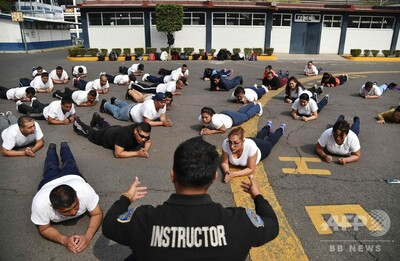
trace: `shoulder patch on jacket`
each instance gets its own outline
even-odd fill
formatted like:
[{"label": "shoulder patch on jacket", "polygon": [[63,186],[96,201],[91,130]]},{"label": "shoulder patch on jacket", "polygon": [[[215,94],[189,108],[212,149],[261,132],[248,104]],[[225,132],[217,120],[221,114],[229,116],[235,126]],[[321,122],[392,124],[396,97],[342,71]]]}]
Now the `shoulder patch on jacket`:
[{"label": "shoulder patch on jacket", "polygon": [[119,216],[117,220],[121,223],[125,223],[130,222],[130,221],[135,210],[135,208],[132,208],[130,209],[124,213]]},{"label": "shoulder patch on jacket", "polygon": [[264,222],[261,218],[261,217],[257,215],[255,211],[251,210],[246,208],[246,212],[250,220],[256,228],[257,227],[264,227]]}]

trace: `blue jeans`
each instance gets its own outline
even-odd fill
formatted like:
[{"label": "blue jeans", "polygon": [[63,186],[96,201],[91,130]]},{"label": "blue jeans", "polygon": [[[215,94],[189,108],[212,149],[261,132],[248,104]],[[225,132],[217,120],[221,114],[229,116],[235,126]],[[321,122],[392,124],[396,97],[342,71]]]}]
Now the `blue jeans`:
[{"label": "blue jeans", "polygon": [[48,148],[47,154],[44,165],[43,174],[43,178],[38,186],[38,191],[47,183],[51,181],[66,175],[76,175],[80,176],[84,179],[78,168],[72,153],[67,143],[61,143],[60,154],[62,162],[62,166],[63,167],[59,168],[59,159],[56,150],[55,146]]},{"label": "blue jeans", "polygon": [[81,90],[85,90],[86,88],[87,81],[81,79],[78,81],[76,81],[76,83],[75,87],[79,88]]},{"label": "blue jeans", "polygon": [[317,112],[319,113],[328,102],[328,100],[325,96],[323,99],[322,98],[318,104],[317,103],[318,108]]},{"label": "blue jeans", "polygon": [[132,108],[132,107],[136,105],[136,103],[131,103],[129,104],[125,102],[118,99],[116,99],[113,106],[111,103],[107,102],[104,105],[104,109],[108,112],[115,118],[119,120],[126,121],[132,120],[131,119],[130,112]]},{"label": "blue jeans", "polygon": [[254,141],[261,152],[261,160],[265,159],[270,153],[275,144],[279,141],[280,137],[283,135],[283,131],[281,128],[277,129],[271,136],[270,129],[270,127],[266,124],[259,132],[255,138],[250,138]]},{"label": "blue jeans", "polygon": [[387,90],[388,86],[387,84],[384,84],[378,87],[380,90],[382,94]]},{"label": "blue jeans", "polygon": [[[358,136],[360,132],[360,120],[357,116],[356,118],[355,116],[353,124],[351,125],[350,130],[352,131]],[[341,121],[339,120],[343,120],[345,119],[343,115],[340,115],[337,120],[336,122]]]},{"label": "blue jeans", "polygon": [[109,83],[114,83],[115,76],[109,75],[111,74],[106,74],[107,79]]},{"label": "blue jeans", "polygon": [[233,124],[233,126],[237,126],[247,121],[253,117],[260,112],[260,106],[251,102],[242,107],[236,112],[229,111],[225,110],[220,113],[223,114],[227,115],[232,118]]},{"label": "blue jeans", "polygon": [[161,76],[162,77],[158,77],[150,75],[148,76],[147,77],[147,81],[155,83],[164,83],[164,81],[165,75]]},{"label": "blue jeans", "polygon": [[246,89],[250,89],[254,90],[257,94],[258,99],[261,99],[262,97],[266,92],[264,88],[248,87],[244,88]]},{"label": "blue jeans", "polygon": [[236,76],[230,80],[225,78],[221,78],[220,87],[221,88],[227,91],[228,91],[236,86],[241,84],[243,80],[242,77],[243,76]]}]

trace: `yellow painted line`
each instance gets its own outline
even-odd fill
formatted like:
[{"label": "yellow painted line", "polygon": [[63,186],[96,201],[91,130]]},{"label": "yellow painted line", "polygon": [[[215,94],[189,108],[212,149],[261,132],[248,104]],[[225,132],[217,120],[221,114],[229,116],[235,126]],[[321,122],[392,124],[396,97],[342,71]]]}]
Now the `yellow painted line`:
[{"label": "yellow painted line", "polygon": [[370,216],[368,212],[363,209],[360,205],[327,205],[323,206],[306,206],[305,208],[314,226],[319,234],[332,234],[333,232],[328,223],[324,219],[323,215],[330,215],[333,219],[336,227],[345,229],[353,226],[346,217],[345,214],[353,214],[357,216],[359,221],[361,221],[368,230],[373,231],[379,231],[383,230],[382,226],[378,223]]},{"label": "yellow painted line", "polygon": [[279,157],[280,162],[281,161],[292,161],[296,164],[296,168],[284,168],[283,167],[282,172],[286,174],[300,174],[321,175],[329,175],[332,173],[328,170],[324,169],[312,169],[308,167],[307,162],[315,162],[319,163],[322,162],[319,158],[301,157]]},{"label": "yellow painted line", "polygon": [[354,61],[365,61],[382,62],[400,62],[400,57],[358,57],[346,56],[342,56],[343,58]]}]

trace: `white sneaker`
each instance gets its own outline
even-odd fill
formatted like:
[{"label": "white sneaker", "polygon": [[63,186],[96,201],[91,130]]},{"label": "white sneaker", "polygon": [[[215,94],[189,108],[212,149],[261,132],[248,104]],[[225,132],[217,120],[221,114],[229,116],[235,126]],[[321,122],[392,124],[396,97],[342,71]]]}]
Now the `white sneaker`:
[{"label": "white sneaker", "polygon": [[262,116],[263,112],[263,107],[261,103],[258,103],[258,104],[260,108],[260,110],[257,115],[260,116]]},{"label": "white sneaker", "polygon": [[143,77],[142,76],[142,81],[147,81],[147,77],[151,74],[145,73]]},{"label": "white sneaker", "polygon": [[16,108],[18,112],[18,109],[19,105],[23,104],[22,103],[19,99],[16,103]]},{"label": "white sneaker", "polygon": [[32,97],[31,100],[30,107],[32,107],[33,103],[37,98],[36,97]]},{"label": "white sneaker", "polygon": [[265,85],[261,85],[261,86],[265,91],[267,94],[269,91],[269,90]]},{"label": "white sneaker", "polygon": [[253,87],[258,88],[257,84],[254,84]]}]

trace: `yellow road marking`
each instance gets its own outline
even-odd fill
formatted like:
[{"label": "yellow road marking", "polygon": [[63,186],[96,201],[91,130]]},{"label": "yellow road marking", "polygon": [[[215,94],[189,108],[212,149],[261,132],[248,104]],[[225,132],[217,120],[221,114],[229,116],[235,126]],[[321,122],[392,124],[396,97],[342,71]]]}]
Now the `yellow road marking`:
[{"label": "yellow road marking", "polygon": [[[298,261],[309,260],[300,241],[294,233],[287,220],[272,188],[269,183],[268,178],[262,163],[261,163],[256,166],[254,174],[254,178],[258,181],[262,195],[267,199],[273,208],[278,218],[280,226],[280,233],[276,239],[260,247],[251,249],[250,254],[251,261],[280,260],[294,260]],[[230,183],[235,202],[237,206],[254,209],[254,204],[248,194],[244,193],[240,187],[241,180],[247,180],[247,177],[234,178]],[[245,129],[247,137],[254,137],[258,130],[258,117],[253,117],[252,119],[241,125]],[[284,91],[285,88],[278,88],[280,89],[270,91],[259,100],[263,105],[270,101],[272,97],[273,97]],[[349,75],[368,74],[375,74],[380,73],[385,74],[400,73],[400,71],[384,71],[380,72],[358,72],[348,73]],[[306,83],[321,79],[322,75],[309,77],[299,78],[301,82]]]},{"label": "yellow road marking", "polygon": [[333,232],[328,223],[324,219],[323,215],[331,215],[331,216],[335,222],[336,227],[345,229],[353,226],[346,217],[345,214],[355,214],[358,218],[358,220],[362,222],[366,228],[372,231],[380,231],[384,229],[359,205],[329,205],[327,206],[306,206],[305,208],[308,213],[313,224],[319,234],[332,234]]},{"label": "yellow road marking", "polygon": [[332,173],[328,170],[324,169],[312,169],[308,167],[307,162],[320,162],[322,161],[318,158],[302,157],[279,157],[280,162],[281,161],[294,161],[297,167],[298,168],[284,168],[283,167],[282,172],[286,174],[301,174],[322,175],[329,175]]}]

